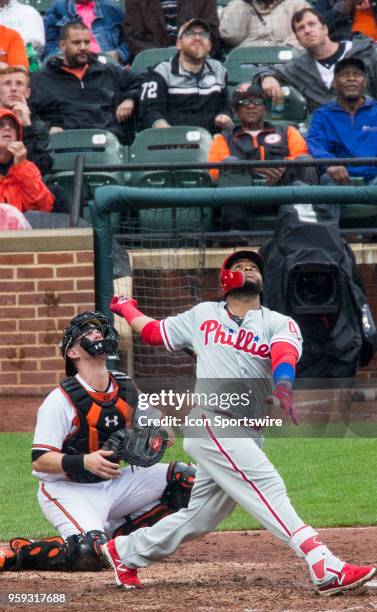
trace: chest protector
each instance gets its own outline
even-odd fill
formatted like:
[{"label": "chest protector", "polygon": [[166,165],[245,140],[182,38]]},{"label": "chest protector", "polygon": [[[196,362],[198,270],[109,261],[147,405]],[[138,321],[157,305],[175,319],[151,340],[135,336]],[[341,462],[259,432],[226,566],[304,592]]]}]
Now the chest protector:
[{"label": "chest protector", "polygon": [[60,387],[76,411],[76,415],[73,422],[75,429],[65,440],[62,447],[62,452],[69,454],[89,453],[98,450],[113,432],[125,427],[132,427],[134,416],[138,401],[138,391],[132,380],[123,373],[118,372],[109,374],[115,388],[109,393],[92,392],[85,389],[75,377],[69,377],[60,382]]},{"label": "chest protector", "polygon": [[230,155],[245,160],[266,160],[283,159],[289,155],[287,135],[287,128],[281,127],[267,127],[260,131],[255,140],[249,133],[241,131],[237,128],[232,132],[221,132],[225,138],[230,151]]}]

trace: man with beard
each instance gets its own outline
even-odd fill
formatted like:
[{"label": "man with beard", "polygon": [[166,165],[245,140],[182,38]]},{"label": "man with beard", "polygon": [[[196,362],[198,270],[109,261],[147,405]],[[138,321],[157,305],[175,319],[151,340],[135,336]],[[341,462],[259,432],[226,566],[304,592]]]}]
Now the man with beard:
[{"label": "man with beard", "polygon": [[[296,554],[307,562],[312,581],[322,595],[329,595],[364,584],[377,571],[374,566],[357,566],[342,562],[321,542],[319,534],[301,520],[290,502],[283,481],[262,450],[262,434],[252,417],[266,415],[266,402],[282,407],[297,425],[292,389],[295,373],[295,365],[301,354],[302,338],[297,324],[290,318],[261,306],[260,299],[263,287],[263,258],[253,250],[235,251],[225,260],[219,273],[224,302],[204,302],[181,314],[158,321],[144,315],[138,310],[136,300],[114,296],[110,306],[112,311],[124,317],[135,332],[139,332],[143,340],[152,345],[165,345],[168,351],[192,348],[197,356],[197,389],[233,389],[231,405],[225,408],[220,402],[210,405],[205,393],[198,393],[198,402],[189,415],[198,425],[184,428],[184,450],[195,458],[198,468],[189,506],[148,529],[143,529],[126,537],[118,537],[103,545],[102,552],[114,569],[117,585],[126,588],[141,588],[137,570],[174,552],[182,542],[201,536],[215,528],[239,503],[265,527],[294,550]],[[235,426],[226,424],[226,419],[237,421]],[[246,396],[238,394],[242,388],[249,391]]]},{"label": "man with beard", "polygon": [[[338,62],[335,68],[334,85],[337,96],[337,100],[317,109],[312,117],[310,130],[307,138],[310,152],[315,158],[358,157],[377,157],[377,102],[365,96],[366,83],[365,64],[359,59],[355,57],[349,57]],[[349,184],[352,177],[362,177],[367,184],[377,184],[377,166],[329,166],[320,179],[321,184]]]},{"label": "man with beard", "polygon": [[81,22],[72,22],[65,25],[61,31],[60,47],[63,57],[56,56],[51,58],[44,69],[32,75],[31,86],[30,107],[41,119],[49,123],[50,133],[71,129],[97,128],[110,130],[115,133],[122,142],[129,142],[132,130],[128,120],[132,117],[139,88],[137,78],[133,76],[116,64],[102,64],[90,50],[91,43],[90,30]]},{"label": "man with beard", "polygon": [[140,101],[140,116],[144,128],[154,127],[159,128],[181,125],[189,125],[202,127],[213,133],[216,128],[232,128],[231,112],[226,87],[226,70],[219,61],[207,58],[212,46],[211,38],[212,32],[210,25],[202,19],[193,19],[183,24],[179,31],[176,44],[178,52],[172,59],[162,62],[148,72],[143,82]]}]

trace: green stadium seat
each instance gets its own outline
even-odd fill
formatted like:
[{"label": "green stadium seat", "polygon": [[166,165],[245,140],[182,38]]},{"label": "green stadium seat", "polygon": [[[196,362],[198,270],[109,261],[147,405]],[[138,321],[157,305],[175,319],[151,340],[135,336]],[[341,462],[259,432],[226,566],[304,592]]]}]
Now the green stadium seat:
[{"label": "green stadium seat", "polygon": [[[100,129],[83,129],[81,130],[67,130],[50,136],[49,151],[54,161],[52,173],[45,178],[47,184],[59,184],[64,190],[68,199],[72,201],[73,188],[74,168],[76,156],[81,153],[85,156],[85,162],[95,164],[112,164],[125,163],[127,159],[127,151],[119,142],[116,136],[111,132]],[[94,172],[85,172],[83,190],[85,199],[92,198],[96,187],[110,184],[125,185],[125,176],[124,171],[111,172],[105,170]]]},{"label": "green stadium seat", "polygon": [[[129,157],[130,163],[142,163],[155,162],[168,164],[174,162],[207,162],[209,149],[212,141],[212,135],[204,129],[193,126],[177,126],[163,129],[147,129],[137,134],[134,142],[129,149]],[[128,178],[128,182],[131,186],[156,188],[177,187],[187,188],[208,187],[212,186],[212,181],[207,170],[166,170],[152,170],[131,172]],[[212,214],[210,209],[203,209],[203,217],[200,210],[196,208],[189,209],[178,209],[176,214],[177,224],[184,229],[192,230],[202,226],[206,228],[211,226]],[[140,231],[163,229],[170,229],[173,225],[173,212],[167,209],[164,214],[156,215],[154,211],[146,210],[140,211]],[[161,227],[157,226],[161,221]]]},{"label": "green stadium seat", "polygon": [[172,57],[177,53],[177,49],[174,45],[173,47],[146,49],[138,53],[135,57],[132,63],[131,67],[131,71],[136,74],[141,74],[146,72],[150,68],[154,66],[163,61],[169,60]]},{"label": "green stadium seat", "polygon": [[230,85],[235,85],[242,82],[246,82],[250,81],[259,64],[267,65],[269,64],[284,63],[289,61],[300,54],[294,47],[282,46],[262,46],[260,47],[239,47],[232,50],[227,56],[224,65],[228,73],[228,81]]}]

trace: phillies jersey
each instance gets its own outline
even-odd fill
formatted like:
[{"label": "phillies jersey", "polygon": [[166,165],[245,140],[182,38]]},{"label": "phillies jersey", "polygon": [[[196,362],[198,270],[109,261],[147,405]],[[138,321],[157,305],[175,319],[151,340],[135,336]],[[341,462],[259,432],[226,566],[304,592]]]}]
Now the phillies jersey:
[{"label": "phillies jersey", "polygon": [[[272,378],[270,347],[277,342],[287,342],[293,345],[301,356],[302,338],[297,324],[288,317],[264,307],[248,311],[240,326],[232,319],[225,308],[226,302],[221,302],[204,302],[181,314],[169,317],[160,322],[160,329],[166,348],[170,351],[189,347],[193,349],[197,356],[195,392],[199,398],[196,403],[198,407],[214,412],[225,409],[221,398],[237,393],[237,398],[230,409],[230,413],[252,417],[263,417],[266,413],[265,398],[271,394]],[[215,400],[211,401],[215,393]]]},{"label": "phillies jersey", "polygon": [[262,306],[256,310],[249,310],[240,327],[233,321],[225,308],[226,302],[204,302],[181,314],[169,317],[160,322],[161,333],[165,346],[169,351],[192,347],[197,356],[196,374],[198,378],[272,378],[270,348],[276,342],[287,342],[293,345],[301,357],[302,345],[302,337],[297,323],[286,316]]}]

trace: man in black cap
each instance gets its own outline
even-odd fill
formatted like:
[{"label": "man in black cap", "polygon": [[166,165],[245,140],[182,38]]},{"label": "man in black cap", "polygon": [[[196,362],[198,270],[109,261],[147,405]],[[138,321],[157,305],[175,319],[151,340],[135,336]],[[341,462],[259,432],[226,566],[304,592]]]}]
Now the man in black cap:
[{"label": "man in black cap", "polygon": [[[260,160],[295,159],[300,156],[308,156],[308,149],[305,140],[298,130],[292,126],[279,127],[266,120],[267,108],[267,101],[264,92],[257,84],[243,83],[236,87],[233,93],[231,103],[240,125],[236,127],[231,131],[223,130],[221,134],[215,135],[209,154],[209,162],[215,162],[227,159]],[[318,182],[316,172],[310,167],[295,168],[275,167],[271,168],[258,168],[257,172],[252,173],[253,178],[261,178],[266,180],[268,185],[283,185],[290,184],[295,181],[311,184]],[[218,179],[219,170],[210,170],[213,179]]]},{"label": "man in black cap", "polygon": [[160,63],[147,73],[142,86],[140,101],[140,115],[144,128],[156,127],[161,128],[180,125],[189,125],[202,127],[213,133],[217,129],[232,128],[231,112],[226,89],[226,70],[218,60],[208,58],[212,45],[211,27],[207,22],[201,19],[191,19],[182,25],[179,31],[176,45],[179,52],[171,59]]},{"label": "man in black cap", "polygon": [[[313,114],[308,139],[309,151],[315,158],[370,157],[377,157],[377,102],[365,96],[366,82],[366,68],[364,62],[358,58],[352,56],[343,59],[336,64],[333,85],[337,96],[336,100],[317,109]],[[337,184],[344,185],[349,183],[352,177],[362,177],[367,184],[377,184],[377,166],[328,166],[327,170],[321,177],[321,184]]]}]

